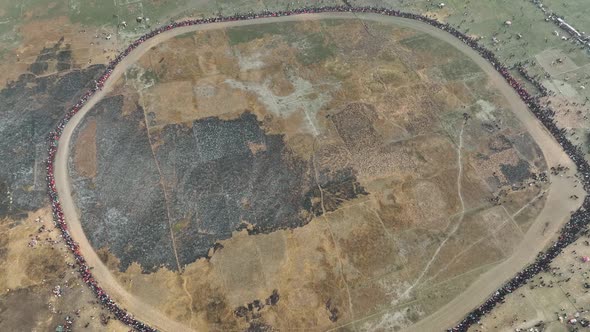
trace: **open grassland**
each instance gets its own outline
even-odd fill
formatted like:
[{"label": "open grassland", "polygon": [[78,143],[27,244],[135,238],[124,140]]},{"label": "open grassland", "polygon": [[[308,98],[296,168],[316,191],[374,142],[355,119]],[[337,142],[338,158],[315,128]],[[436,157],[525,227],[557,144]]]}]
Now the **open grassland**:
[{"label": "open grassland", "polygon": [[[81,126],[71,163],[86,233],[120,282],[132,293],[192,328],[239,329],[262,324],[280,328],[328,328],[388,329],[408,326],[448,302],[480,275],[508,257],[542,206],[546,184],[530,178],[547,168],[539,149],[510,111],[505,100],[476,65],[451,46],[410,29],[369,22],[328,20],[266,25],[194,33],[169,40],[148,52]],[[264,302],[277,290],[281,301],[250,310],[247,303]],[[105,236],[103,223],[110,223],[121,231]],[[175,255],[185,271],[179,276]],[[112,154],[113,143],[125,154]],[[140,252],[162,247],[148,256]],[[96,160],[95,166],[81,161]],[[501,205],[491,203],[496,196]],[[137,200],[121,199],[133,195]]]}]

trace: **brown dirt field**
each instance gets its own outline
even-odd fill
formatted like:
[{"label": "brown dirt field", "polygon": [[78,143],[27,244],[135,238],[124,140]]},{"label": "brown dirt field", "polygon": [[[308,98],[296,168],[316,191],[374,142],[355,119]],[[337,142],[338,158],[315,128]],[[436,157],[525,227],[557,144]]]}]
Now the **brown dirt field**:
[{"label": "brown dirt field", "polygon": [[[124,326],[117,321],[112,320],[105,326],[100,323],[98,318],[101,314],[108,316],[95,301],[89,290],[79,280],[75,271],[65,263],[72,263],[70,255],[60,239],[59,232],[54,229],[50,208],[47,207],[30,213],[23,219],[17,222],[5,219],[0,221],[0,331],[43,331],[54,330],[57,325],[65,323],[64,317],[69,314],[74,320],[74,328],[79,329],[88,324],[90,329],[99,330],[106,328],[110,331],[127,331]],[[53,295],[51,290],[60,285],[62,293],[60,297]],[[38,217],[41,221],[37,222]]]},{"label": "brown dirt field", "polygon": [[[487,146],[503,148],[494,134],[481,134],[480,119],[465,125],[465,145],[461,179],[466,215],[462,218],[460,199],[457,194],[457,132],[461,119],[455,110],[476,103],[474,87],[459,81],[437,83],[429,76],[437,62],[424,66],[424,52],[410,63],[403,55],[407,46],[373,64],[345,54],[327,59],[324,66],[301,67],[296,50],[276,36],[267,36],[229,48],[227,33],[215,31],[172,40],[153,49],[139,61],[139,71],[155,73],[158,79],[143,90],[141,99],[147,112],[156,114],[153,126],[189,122],[210,116],[231,120],[247,109],[255,113],[268,132],[284,134],[290,148],[319,167],[352,167],[371,196],[353,201],[302,228],[252,236],[238,232],[208,259],[188,265],[181,277],[165,269],[149,275],[141,275],[139,266],[133,266],[123,273],[113,272],[129,291],[170,316],[194,328],[239,328],[255,322],[265,322],[277,328],[330,328],[328,302],[338,309],[339,320],[348,321],[394,304],[425,297],[421,313],[430,312],[459,292],[482,272],[509,254],[522,235],[504,208],[489,203],[493,193],[484,180],[499,170],[499,164],[515,165],[521,158],[513,147],[494,153]],[[300,128],[308,125],[309,115],[300,109],[292,113],[268,103],[268,95],[291,102],[291,97],[299,93],[301,86],[284,67],[298,68],[298,75],[316,85],[315,96],[327,91],[332,98],[315,116],[323,134],[318,138]],[[255,300],[265,298],[276,288],[282,296],[278,305],[263,309],[261,319],[254,316],[237,317],[232,310]],[[335,29],[323,27],[323,32],[335,39],[352,39],[351,46],[363,40],[354,38],[365,29],[353,24]],[[540,192],[535,190],[510,192],[510,211],[523,206]],[[503,134],[511,137],[523,131],[511,116],[499,120],[516,128]],[[323,84],[330,73],[338,75],[343,81],[333,87]],[[225,84],[229,78],[250,83],[247,90]],[[139,80],[128,77],[123,92],[142,85]],[[422,273],[421,281],[412,296],[403,293]],[[461,226],[442,248],[437,248],[459,221]],[[311,22],[297,29],[317,31],[317,23]],[[394,31],[404,38],[421,38],[406,31]],[[437,259],[424,272],[425,264],[436,251]],[[194,59],[182,57],[185,48],[190,48]],[[111,271],[116,271],[116,258],[108,258]],[[205,300],[203,292],[217,301],[215,306]],[[261,50],[261,46],[271,42],[274,47]],[[476,153],[485,154],[486,160],[476,158]],[[367,103],[349,103],[360,98]],[[436,294],[431,285],[441,285]],[[507,104],[501,99],[496,108]],[[265,147],[253,146],[253,152]]]},{"label": "brown dirt field", "polygon": [[94,178],[96,175],[96,165],[97,161],[96,152],[96,131],[97,129],[96,120],[90,120],[80,132],[76,145],[74,156],[74,164],[78,172],[82,175],[89,178]]},{"label": "brown dirt field", "polygon": [[[220,242],[224,246],[210,257],[188,265],[180,276],[164,269],[151,274],[141,274],[139,265],[132,266],[124,273],[112,272],[123,286],[138,298],[192,328],[217,329],[241,329],[253,324],[270,324],[278,329],[338,328],[341,324],[351,327],[406,326],[443,305],[509,253],[497,248],[523,239],[494,239],[465,253],[465,263],[457,259],[448,276],[435,285],[426,283],[434,270],[441,269],[479,236],[485,239],[499,227],[498,208],[483,204],[493,191],[468,163],[484,135],[473,135],[468,132],[485,122],[485,118],[462,119],[463,110],[452,109],[458,100],[434,99],[429,96],[442,87],[422,77],[420,83],[395,88],[395,98],[373,97],[379,91],[366,88],[357,71],[366,67],[352,65],[344,70],[343,83],[331,85],[310,78],[328,75],[317,65],[307,71],[297,66],[299,79],[291,81],[295,91],[287,96],[276,95],[259,80],[261,76],[256,74],[248,90],[233,84],[234,91],[246,91],[259,102],[272,117],[260,117],[266,126],[277,128],[291,117],[289,107],[276,107],[267,99],[294,96],[305,113],[316,106],[317,112],[300,117],[302,131],[288,137],[301,151],[325,163],[354,161],[351,165],[360,174],[365,174],[360,184],[373,190],[372,195],[347,202],[337,210],[316,218],[304,227],[248,236],[246,232],[235,233],[230,239]],[[400,221],[380,215],[382,207],[374,202],[377,198],[392,205],[398,204],[396,196],[400,191],[410,200],[416,200],[408,218]],[[214,63],[218,49],[198,59],[214,75],[226,75],[239,82],[233,65]],[[259,315],[251,310],[239,315],[233,311],[257,299],[264,300],[275,288],[281,295],[278,304],[265,306]],[[367,111],[354,110],[347,116],[345,109],[365,97],[369,104],[374,103],[375,114],[361,118]],[[355,138],[372,151],[371,160],[355,159],[351,152],[363,153]],[[440,220],[429,220],[428,227],[421,227],[414,221],[436,216],[435,209],[446,206]],[[363,137],[347,137],[347,132],[338,132],[338,126],[351,131],[360,126]],[[515,132],[522,131],[523,126],[509,118],[500,118],[502,125],[516,127]],[[330,100],[319,107],[305,98],[315,99],[328,95]],[[374,303],[361,295],[360,287],[369,287]],[[310,138],[324,148],[308,152]],[[415,71],[423,53],[407,66]],[[315,125],[322,130],[318,140],[310,130]],[[479,87],[465,84],[473,94],[480,93]],[[330,122],[320,117],[328,115],[341,119]],[[306,82],[319,88],[307,93]],[[500,232],[514,233],[514,229],[501,227]],[[472,268],[463,275],[455,274],[468,266]],[[326,60],[326,63],[341,64],[344,60]],[[390,183],[399,183],[400,190],[391,189]],[[362,38],[349,38],[360,46]],[[464,218],[464,226],[451,231]],[[485,256],[485,264],[472,257]],[[474,221],[472,215],[485,216]],[[440,63],[425,61],[434,67]],[[400,137],[399,141],[390,141],[392,137]],[[477,103],[476,97],[466,104]],[[495,228],[483,223],[488,220]]]},{"label": "brown dirt field", "polygon": [[89,28],[71,23],[65,15],[49,19],[29,19],[14,28],[21,40],[16,44],[4,44],[8,52],[0,65],[3,81],[0,81],[0,87],[5,86],[6,82],[14,80],[20,75],[26,72],[29,65],[33,63],[44,47],[52,47],[63,37],[63,45],[69,45],[72,52],[74,66],[82,67],[90,64],[105,63],[116,54],[115,50],[119,46],[114,38],[108,41],[102,36],[113,32],[113,30],[104,28]]}]

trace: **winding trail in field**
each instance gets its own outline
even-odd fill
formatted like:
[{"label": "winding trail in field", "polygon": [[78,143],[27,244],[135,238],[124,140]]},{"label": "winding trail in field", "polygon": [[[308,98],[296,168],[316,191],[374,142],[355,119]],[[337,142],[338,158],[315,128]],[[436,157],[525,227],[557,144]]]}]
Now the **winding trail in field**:
[{"label": "winding trail in field", "polygon": [[466,119],[462,123],[458,139],[459,141],[457,148],[457,197],[459,198],[461,209],[459,212],[459,218],[451,230],[437,248],[431,258],[411,286],[406,289],[401,297],[405,297],[421,282],[423,278],[430,270],[431,265],[436,261],[440,252],[450,238],[451,239],[459,229],[464,219],[466,209],[462,191],[463,165],[462,159],[463,139],[463,135],[466,123]]},{"label": "winding trail in field", "polygon": [[[513,111],[541,148],[549,166],[560,164],[575,169],[574,165],[551,135],[534,116],[511,88],[489,63],[473,50],[450,34],[419,21],[375,14],[347,13],[321,13],[256,19],[181,27],[163,32],[141,44],[117,65],[101,91],[97,91],[68,123],[61,136],[55,162],[55,180],[58,193],[71,235],[79,244],[81,253],[85,258],[99,284],[113,299],[137,318],[162,331],[191,331],[189,327],[171,318],[126,290],[117,280],[97,255],[83,231],[78,212],[73,199],[68,168],[69,148],[73,132],[87,113],[111,90],[114,84],[125,72],[134,63],[151,48],[173,37],[189,32],[270,23],[326,19],[360,19],[392,24],[410,28],[423,32],[449,43],[473,60],[488,76],[507,99]],[[537,253],[544,249],[562,224],[566,222],[570,212],[578,207],[582,199],[574,201],[567,198],[573,194],[583,198],[585,194],[580,187],[574,188],[574,180],[566,177],[551,177],[552,182],[545,206],[519,245],[510,257],[480,276],[470,287],[439,310],[409,328],[416,331],[433,331],[442,330],[453,325],[467,313],[481,303],[502,284],[534,259]],[[384,313],[378,312],[344,324],[356,326],[360,322]],[[545,222],[549,222],[547,231],[543,232]]]}]

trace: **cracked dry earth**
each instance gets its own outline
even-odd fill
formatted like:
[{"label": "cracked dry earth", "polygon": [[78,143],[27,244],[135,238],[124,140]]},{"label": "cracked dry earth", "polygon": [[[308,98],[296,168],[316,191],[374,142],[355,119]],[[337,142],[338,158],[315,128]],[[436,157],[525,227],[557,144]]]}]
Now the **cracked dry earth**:
[{"label": "cracked dry earth", "polygon": [[543,205],[546,185],[534,176],[547,169],[539,148],[510,111],[506,101],[477,66],[450,45],[408,28],[356,20],[324,20],[261,25],[191,33],[177,37],[152,48],[117,84],[115,90],[89,113],[77,130],[70,166],[76,198],[86,236],[123,286],[141,299],[193,329],[227,330],[260,329],[328,329],[341,327],[353,330],[400,329],[435,311],[467,287],[476,277],[507,258]]}]

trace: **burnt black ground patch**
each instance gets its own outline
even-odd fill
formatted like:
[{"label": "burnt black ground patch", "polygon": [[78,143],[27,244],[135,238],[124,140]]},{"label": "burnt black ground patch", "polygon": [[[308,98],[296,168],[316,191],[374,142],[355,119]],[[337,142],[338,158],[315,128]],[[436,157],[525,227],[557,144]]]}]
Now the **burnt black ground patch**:
[{"label": "burnt black ground patch", "polygon": [[321,215],[325,212],[330,212],[335,211],[342,202],[355,198],[359,196],[368,194],[362,186],[356,180],[356,178],[351,168],[339,170],[331,174],[327,174],[323,176],[324,180],[321,189],[317,186],[308,192],[306,196],[304,205],[306,210],[310,211],[317,216]]},{"label": "burnt black ground patch", "polygon": [[88,89],[91,83],[105,67],[101,65],[95,65],[84,69],[68,71],[61,70],[53,74],[44,73],[48,60],[59,58],[65,64],[71,65],[71,54],[68,47],[60,42],[52,47],[43,49],[34,63],[29,67],[29,71],[46,75],[39,77],[32,73],[24,73],[15,81],[10,82],[0,92],[0,146],[3,153],[0,159],[0,217],[20,217],[23,212],[36,210],[46,203],[46,191],[44,161],[46,157],[46,136],[65,113],[66,109],[74,103],[76,99]]},{"label": "burnt black ground patch", "polygon": [[[192,128],[180,126],[168,126],[162,131],[157,156],[166,183],[174,186],[169,193],[170,205],[179,258],[182,265],[204,256],[217,240],[230,238],[231,232],[246,226],[257,232],[269,232],[274,230],[301,226],[309,220],[303,216],[302,198],[310,186],[309,165],[291,155],[285,147],[282,135],[266,135],[255,116],[248,112],[235,120],[224,121],[217,118],[209,118],[193,122]],[[259,150],[253,150],[250,146],[262,146]]]},{"label": "burnt black ground patch", "polygon": [[[117,96],[102,100],[87,116],[95,118],[97,123],[97,177],[90,179],[73,175],[76,201],[82,210],[81,219],[84,230],[93,246],[98,249],[105,247],[121,260],[120,269],[124,270],[134,261],[140,263],[148,272],[161,265],[171,268],[176,267],[164,197],[157,167],[153,158],[146,128],[142,126],[144,119],[143,110],[138,107],[127,115],[122,115],[123,97]],[[70,172],[74,175],[73,158],[70,158]]]},{"label": "burnt black ground patch", "polygon": [[530,177],[531,173],[530,172],[530,167],[529,163],[521,159],[520,159],[515,166],[507,164],[501,164],[500,167],[502,172],[506,178],[510,183],[518,183]]},{"label": "burnt black ground patch", "polygon": [[[234,231],[247,229],[250,234],[263,233],[303,226],[314,216],[323,213],[316,203],[319,197],[311,162],[300,159],[286,147],[283,135],[266,133],[255,115],[245,112],[235,120],[222,120],[216,117],[205,118],[189,124],[175,124],[152,130],[149,137],[144,125],[144,111],[140,108],[125,116],[121,116],[122,96],[105,99],[87,115],[86,121],[92,117],[97,120],[97,177],[92,179],[79,176],[70,161],[70,171],[73,177],[77,204],[82,210],[82,220],[84,229],[95,248],[108,248],[121,262],[120,269],[124,270],[134,261],[140,263],[146,273],[162,265],[176,269],[169,224],[175,239],[177,255],[182,266],[206,256],[217,241],[230,238]],[[324,205],[327,211],[332,211],[348,200],[365,193],[351,170],[319,169],[320,184],[324,191]],[[151,150],[150,139],[154,147],[154,156]]]},{"label": "burnt black ground patch", "polygon": [[[162,131],[157,156],[165,181],[172,188],[169,194],[169,206],[181,264],[187,264],[199,257],[204,257],[217,240],[230,238],[232,231],[247,228],[250,234],[271,232],[276,230],[303,226],[311,220],[311,214],[319,215],[307,201],[317,187],[311,172],[311,164],[295,157],[285,145],[283,135],[267,135],[254,115],[246,112],[237,119],[226,121],[215,118],[207,118],[193,122],[192,127],[168,126]],[[330,208],[334,209],[343,202],[359,195],[358,184],[352,172],[343,172],[346,176],[325,179],[322,184],[332,196],[341,198],[330,201]]]}]

